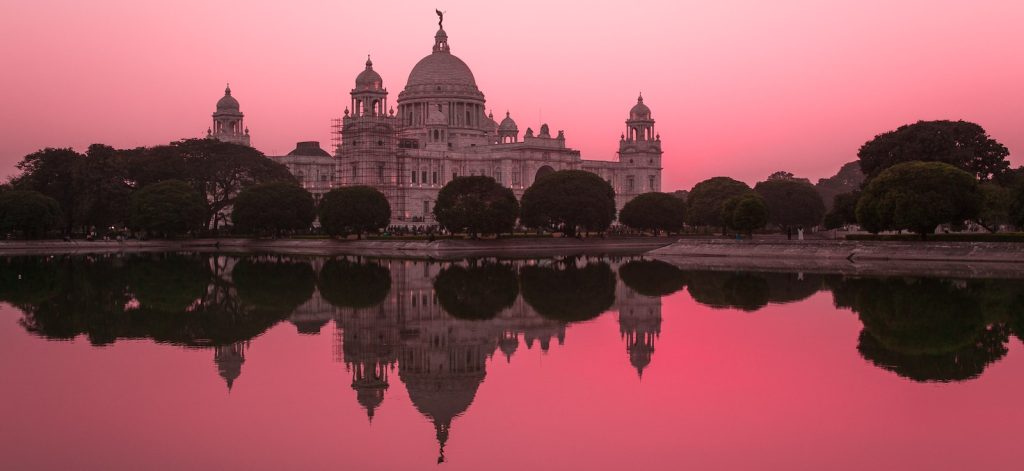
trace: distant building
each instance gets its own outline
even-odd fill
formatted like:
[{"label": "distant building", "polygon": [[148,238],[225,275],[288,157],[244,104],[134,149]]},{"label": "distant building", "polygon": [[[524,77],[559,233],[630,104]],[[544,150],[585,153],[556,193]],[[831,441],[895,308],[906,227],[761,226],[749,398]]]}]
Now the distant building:
[{"label": "distant building", "polygon": [[338,186],[337,169],[336,159],[320,147],[320,143],[315,141],[297,142],[296,148],[284,156],[271,157],[286,166],[304,188],[311,193],[318,202],[325,193]]},{"label": "distant building", "polygon": [[217,102],[216,109],[212,116],[213,120],[212,125],[207,131],[207,137],[215,138],[221,141],[250,146],[249,129],[243,125],[244,114],[240,110],[239,102],[231,95],[230,85],[226,85],[224,96]]}]

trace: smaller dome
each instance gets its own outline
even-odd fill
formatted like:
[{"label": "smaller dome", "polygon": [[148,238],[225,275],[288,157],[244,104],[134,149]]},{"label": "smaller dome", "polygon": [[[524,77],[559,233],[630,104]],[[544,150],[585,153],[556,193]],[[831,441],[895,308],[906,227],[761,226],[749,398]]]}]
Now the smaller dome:
[{"label": "smaller dome", "polygon": [[630,119],[650,119],[651,114],[651,110],[643,103],[643,99],[642,94],[638,97],[638,103],[632,107],[630,111]]},{"label": "smaller dome", "polygon": [[505,118],[502,121],[499,126],[499,131],[513,131],[518,132],[518,128],[516,122],[510,117],[510,113],[508,111]]},{"label": "smaller dome", "polygon": [[309,156],[330,157],[330,154],[325,151],[320,147],[320,143],[317,141],[306,141],[302,142],[298,142],[295,149],[288,153],[289,156]]},{"label": "smaller dome", "polygon": [[239,111],[240,107],[239,102],[235,98],[231,96],[230,86],[228,85],[225,90],[225,94],[217,103],[216,107],[218,111]]},{"label": "smaller dome", "polygon": [[368,56],[366,63],[366,68],[357,76],[355,88],[359,90],[381,90],[383,87],[382,83],[383,83],[382,77],[372,68],[372,62]]},{"label": "smaller dome", "polygon": [[448,125],[448,120],[444,113],[435,107],[431,107],[431,109],[428,115],[426,122],[427,125]]}]

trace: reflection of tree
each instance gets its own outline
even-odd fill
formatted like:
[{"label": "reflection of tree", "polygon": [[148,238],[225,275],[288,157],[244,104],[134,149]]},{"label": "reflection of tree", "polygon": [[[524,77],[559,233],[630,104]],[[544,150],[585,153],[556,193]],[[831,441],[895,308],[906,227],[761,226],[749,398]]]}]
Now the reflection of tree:
[{"label": "reflection of tree", "polygon": [[518,281],[515,269],[509,265],[494,263],[486,263],[479,265],[473,263],[468,266],[452,265],[440,271],[434,281],[434,288],[442,308],[454,317],[465,319],[491,319],[501,311],[513,305],[519,293]]},{"label": "reflection of tree", "polygon": [[999,359],[1006,354],[1007,329],[991,323],[982,310],[980,293],[988,288],[984,282],[955,283],[936,279],[885,278],[881,279],[850,279],[833,283],[834,303],[840,307],[849,307],[858,314],[864,325],[858,348],[864,357],[877,365],[905,377],[919,381],[952,381],[977,377],[987,365]]},{"label": "reflection of tree", "polygon": [[716,272],[691,272],[686,274],[690,295],[698,302],[716,308],[736,308],[746,311],[756,311],[771,303],[786,303],[799,301],[807,298],[823,288],[824,284],[821,276],[790,273],[738,273]]},{"label": "reflection of tree", "polygon": [[29,331],[44,338],[70,339],[86,334],[92,344],[108,344],[123,338],[149,338],[159,342],[193,346],[220,346],[254,338],[285,318],[289,312],[278,305],[264,305],[240,300],[233,285],[222,278],[211,277],[205,257],[186,255],[141,255],[137,256],[77,256],[44,261],[41,266],[51,273],[55,294],[38,297],[38,301],[19,304],[24,316],[19,322]]},{"label": "reflection of tree", "polygon": [[673,265],[664,262],[652,260],[630,261],[619,268],[619,275],[625,285],[641,295],[653,297],[667,296],[681,290],[686,284],[686,279],[683,272]]},{"label": "reflection of tree", "polygon": [[747,311],[756,311],[767,305],[770,299],[769,286],[766,279],[757,275],[746,273],[705,272],[687,273],[689,292],[692,298],[698,302],[716,308],[735,308]]},{"label": "reflection of tree", "polygon": [[391,289],[391,278],[389,269],[376,263],[359,263],[350,261],[346,259],[333,259],[324,264],[319,276],[319,287],[321,295],[330,303],[338,307],[364,308],[374,306],[383,302]]},{"label": "reflection of tree", "polygon": [[129,284],[137,300],[144,309],[166,312],[182,312],[204,295],[212,276],[206,257],[196,255],[172,254],[156,254],[152,256],[139,259],[130,264],[129,275]]},{"label": "reflection of tree", "polygon": [[39,303],[56,295],[59,291],[57,273],[53,268],[55,262],[47,258],[39,257],[6,257],[0,259],[0,301],[8,302],[16,306]]},{"label": "reflection of tree", "polygon": [[572,322],[592,319],[611,308],[615,300],[616,276],[608,264],[604,262],[591,262],[581,268],[571,261],[561,264],[549,266],[524,266],[521,271],[521,278],[523,297],[539,314],[549,319]]},{"label": "reflection of tree", "polygon": [[315,274],[309,262],[284,259],[276,257],[243,259],[236,264],[232,273],[232,279],[242,301],[262,309],[286,311],[285,315],[290,314],[294,309],[310,299],[315,289]]},{"label": "reflection of tree", "polygon": [[820,290],[824,288],[824,281],[820,275],[789,273],[760,273],[759,276],[764,277],[768,285],[769,297],[769,302],[775,304],[781,304],[801,301],[808,298]]}]

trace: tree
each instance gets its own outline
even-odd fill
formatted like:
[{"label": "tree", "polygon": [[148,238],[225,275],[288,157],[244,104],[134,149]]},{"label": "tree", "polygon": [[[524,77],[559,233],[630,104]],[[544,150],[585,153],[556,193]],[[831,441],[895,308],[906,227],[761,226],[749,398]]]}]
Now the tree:
[{"label": "tree", "polygon": [[828,213],[824,216],[824,225],[826,229],[836,229],[843,226],[857,223],[856,212],[856,205],[860,195],[860,191],[853,192],[834,195],[832,206]]},{"label": "tree", "polygon": [[858,222],[867,230],[874,233],[884,230],[908,230],[920,234],[923,239],[941,223],[959,223],[976,218],[980,210],[982,197],[974,176],[949,164],[937,162],[908,162],[888,168],[870,181],[857,204],[856,211]]},{"label": "tree", "polygon": [[762,228],[767,224],[768,218],[768,210],[766,205],[761,197],[755,193],[749,193],[744,195],[734,197],[728,200],[723,206],[722,219],[727,222],[728,227],[744,232],[751,236],[754,230]]},{"label": "tree", "polygon": [[1012,189],[1004,187],[994,182],[984,182],[979,185],[979,190],[981,194],[981,206],[976,221],[980,225],[990,232],[997,232],[1000,226],[1011,223],[1011,207],[1013,204],[1013,193]]},{"label": "tree", "polygon": [[433,286],[441,307],[449,314],[457,318],[472,320],[485,320],[494,318],[497,314],[513,305],[519,294],[519,281],[515,270],[511,265],[496,263],[488,263],[478,264],[474,261],[467,266],[453,265],[441,270],[435,278]]},{"label": "tree", "polygon": [[[225,142],[214,139],[189,139],[175,142],[164,148],[155,148],[150,151],[157,155],[178,155],[166,163],[176,165],[178,157],[187,171],[187,180],[204,196],[207,203],[207,228],[216,229],[225,218],[225,210],[229,209],[242,189],[256,184],[274,182],[284,182],[297,183],[294,178],[285,166],[266,157],[260,151],[248,146]],[[148,170],[155,173],[154,168]]]},{"label": "tree", "polygon": [[540,178],[525,191],[522,200],[522,215],[521,222],[526,226],[540,229],[563,230],[568,234],[576,234],[578,229],[589,231],[605,231],[616,216],[615,193],[610,184],[595,174],[580,170],[564,170],[550,173]]},{"label": "tree", "polygon": [[84,155],[69,149],[46,149],[27,155],[17,166],[23,173],[14,180],[18,188],[37,191],[57,200],[63,210],[63,224],[67,232],[94,226],[101,231],[108,227],[123,224],[127,217],[127,201],[131,192],[120,151],[106,145],[92,144]]},{"label": "tree", "polygon": [[257,233],[266,231],[279,236],[282,231],[304,230],[309,228],[316,216],[316,210],[312,195],[303,188],[291,183],[273,182],[250,186],[239,193],[232,210],[232,221],[238,230]]},{"label": "tree", "polygon": [[177,236],[202,227],[205,220],[207,207],[201,195],[186,183],[178,180],[169,180],[153,184],[139,190],[131,196],[129,203],[130,224],[132,228],[144,230],[152,234],[167,236]]},{"label": "tree", "polygon": [[1010,222],[1015,225],[1019,229],[1024,229],[1024,185],[1018,185],[1013,192],[1013,197],[1010,208],[1009,214]]},{"label": "tree", "polygon": [[519,205],[512,190],[503,186],[490,177],[484,176],[457,177],[445,185],[438,194],[433,213],[438,223],[448,231],[454,233],[467,233],[473,236],[477,234],[496,234],[512,232],[519,212]]},{"label": "tree", "polygon": [[619,218],[623,224],[634,229],[641,230],[677,232],[683,229],[686,215],[686,204],[684,200],[667,193],[649,192],[637,196],[624,205]]},{"label": "tree", "polygon": [[859,160],[845,163],[834,176],[827,178],[820,178],[815,186],[826,206],[826,209],[831,210],[834,199],[837,195],[856,191],[860,189],[864,181],[864,175],[860,168]]},{"label": "tree", "polygon": [[971,122],[942,120],[938,121],[920,121],[877,136],[863,145],[858,152],[861,168],[869,181],[881,174],[886,169],[901,163],[916,161],[942,162],[968,172],[983,181],[999,177],[1009,169],[1009,163],[1006,159],[1009,153],[1006,147],[990,137],[981,126]]},{"label": "tree", "polygon": [[41,238],[49,231],[61,226],[62,220],[60,206],[56,200],[36,191],[15,190],[0,192],[0,237],[4,233],[14,231],[21,232],[25,238]]},{"label": "tree", "polygon": [[806,180],[791,178],[770,178],[765,181],[756,183],[754,191],[762,197],[767,207],[768,213],[768,223],[778,225],[790,236],[793,228],[817,226],[821,221],[825,213],[825,205],[816,189]]},{"label": "tree", "polygon": [[325,194],[322,200],[318,211],[321,225],[326,232],[331,235],[338,235],[354,233],[360,238],[364,232],[375,232],[387,226],[390,220],[391,210],[388,202],[384,194],[374,188],[366,186],[352,186],[333,190]]},{"label": "tree", "polygon": [[687,200],[687,216],[689,224],[696,226],[702,226],[721,227],[724,235],[726,228],[726,221],[722,219],[723,207],[724,203],[731,198],[751,192],[750,187],[744,183],[727,177],[714,177],[698,183],[691,190]]}]

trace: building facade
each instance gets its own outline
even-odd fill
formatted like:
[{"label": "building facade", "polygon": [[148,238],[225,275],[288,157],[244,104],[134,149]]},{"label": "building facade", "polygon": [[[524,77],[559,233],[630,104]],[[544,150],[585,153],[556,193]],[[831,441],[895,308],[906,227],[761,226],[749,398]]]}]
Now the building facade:
[{"label": "building facade", "polygon": [[[591,171],[607,181],[615,188],[617,209],[635,196],[649,191],[661,191],[662,152],[660,135],[655,132],[651,110],[640,96],[629,112],[615,160],[583,160],[580,151],[567,145],[565,131],[559,130],[553,135],[547,124],[541,124],[536,132],[530,127],[523,134],[508,111],[499,124],[486,109],[486,101],[469,66],[451,52],[447,34],[441,27],[435,34],[432,51],[412,68],[405,86],[393,105],[383,79],[369,58],[350,92],[351,100],[336,128],[336,149],[333,157],[314,143],[300,143],[289,155],[272,157],[286,165],[305,188],[318,197],[336,187],[362,185],[375,187],[387,196],[392,210],[392,223],[409,225],[434,224],[432,212],[439,190],[454,177],[484,175],[513,190],[517,198],[539,177],[554,171],[571,169]],[[242,135],[234,134],[243,128],[238,104],[228,91],[218,104],[211,137],[249,144],[247,128]]]}]

